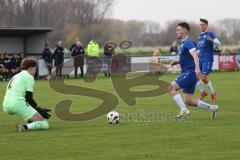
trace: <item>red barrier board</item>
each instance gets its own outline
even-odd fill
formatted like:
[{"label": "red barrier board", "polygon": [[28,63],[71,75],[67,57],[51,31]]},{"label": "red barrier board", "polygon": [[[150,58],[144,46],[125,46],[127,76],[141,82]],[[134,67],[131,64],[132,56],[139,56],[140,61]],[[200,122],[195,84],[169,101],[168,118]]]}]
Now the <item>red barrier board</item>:
[{"label": "red barrier board", "polygon": [[236,55],[223,55],[219,56],[219,70],[221,71],[225,70],[223,71],[228,70],[237,70],[238,66],[237,68],[236,59]]}]

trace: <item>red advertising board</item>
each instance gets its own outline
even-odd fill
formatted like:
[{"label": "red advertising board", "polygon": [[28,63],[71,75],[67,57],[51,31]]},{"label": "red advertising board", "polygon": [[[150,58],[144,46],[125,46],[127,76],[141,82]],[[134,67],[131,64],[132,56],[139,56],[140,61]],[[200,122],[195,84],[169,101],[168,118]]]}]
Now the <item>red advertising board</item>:
[{"label": "red advertising board", "polygon": [[236,61],[239,71],[240,69],[240,55],[237,55],[236,57]]},{"label": "red advertising board", "polygon": [[237,70],[238,67],[237,66],[236,59],[236,55],[223,55],[219,56],[219,69],[220,71],[233,70]]}]

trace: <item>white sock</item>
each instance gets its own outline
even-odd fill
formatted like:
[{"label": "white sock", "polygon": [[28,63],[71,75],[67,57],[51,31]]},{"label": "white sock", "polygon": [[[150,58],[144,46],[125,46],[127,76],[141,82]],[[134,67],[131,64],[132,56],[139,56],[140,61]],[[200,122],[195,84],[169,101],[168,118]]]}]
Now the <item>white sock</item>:
[{"label": "white sock", "polygon": [[210,111],[211,111],[211,105],[207,103],[200,100],[198,100],[197,107],[203,109]]},{"label": "white sock", "polygon": [[178,95],[173,96],[174,101],[177,103],[181,110],[186,110],[187,109],[185,104],[183,100],[181,95],[180,94],[176,94]]},{"label": "white sock", "polygon": [[35,129],[36,127],[36,123],[32,122],[33,123],[26,124],[29,130]]},{"label": "white sock", "polygon": [[207,87],[211,93],[214,91],[211,81],[209,79],[208,85],[207,83]]},{"label": "white sock", "polygon": [[44,121],[36,121],[29,124],[26,124],[28,129],[31,130],[36,130],[40,129],[45,130],[49,128],[49,124],[48,124],[47,120],[42,120]]},{"label": "white sock", "polygon": [[199,80],[196,85],[199,89],[201,93],[205,92],[204,87],[201,80]]}]

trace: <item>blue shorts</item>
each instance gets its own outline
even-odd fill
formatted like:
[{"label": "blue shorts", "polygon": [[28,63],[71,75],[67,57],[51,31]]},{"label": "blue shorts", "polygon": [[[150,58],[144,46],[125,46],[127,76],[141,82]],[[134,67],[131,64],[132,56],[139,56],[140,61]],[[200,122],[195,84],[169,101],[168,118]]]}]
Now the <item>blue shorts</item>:
[{"label": "blue shorts", "polygon": [[209,61],[200,61],[200,69],[202,73],[202,74],[207,75],[212,71],[213,62]]},{"label": "blue shorts", "polygon": [[186,71],[186,72],[179,76],[175,81],[180,87],[182,90],[183,88],[183,93],[190,94],[194,94],[195,88],[197,81],[196,73],[193,71]]}]

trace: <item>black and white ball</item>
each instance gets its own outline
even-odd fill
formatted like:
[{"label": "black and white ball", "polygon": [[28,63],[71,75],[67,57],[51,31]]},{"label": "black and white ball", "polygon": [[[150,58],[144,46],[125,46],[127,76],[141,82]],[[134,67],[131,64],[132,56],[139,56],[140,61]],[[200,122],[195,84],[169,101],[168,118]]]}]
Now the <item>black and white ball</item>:
[{"label": "black and white ball", "polygon": [[112,111],[108,113],[107,116],[107,120],[109,124],[116,124],[120,123],[120,114],[119,113],[115,111]]}]

